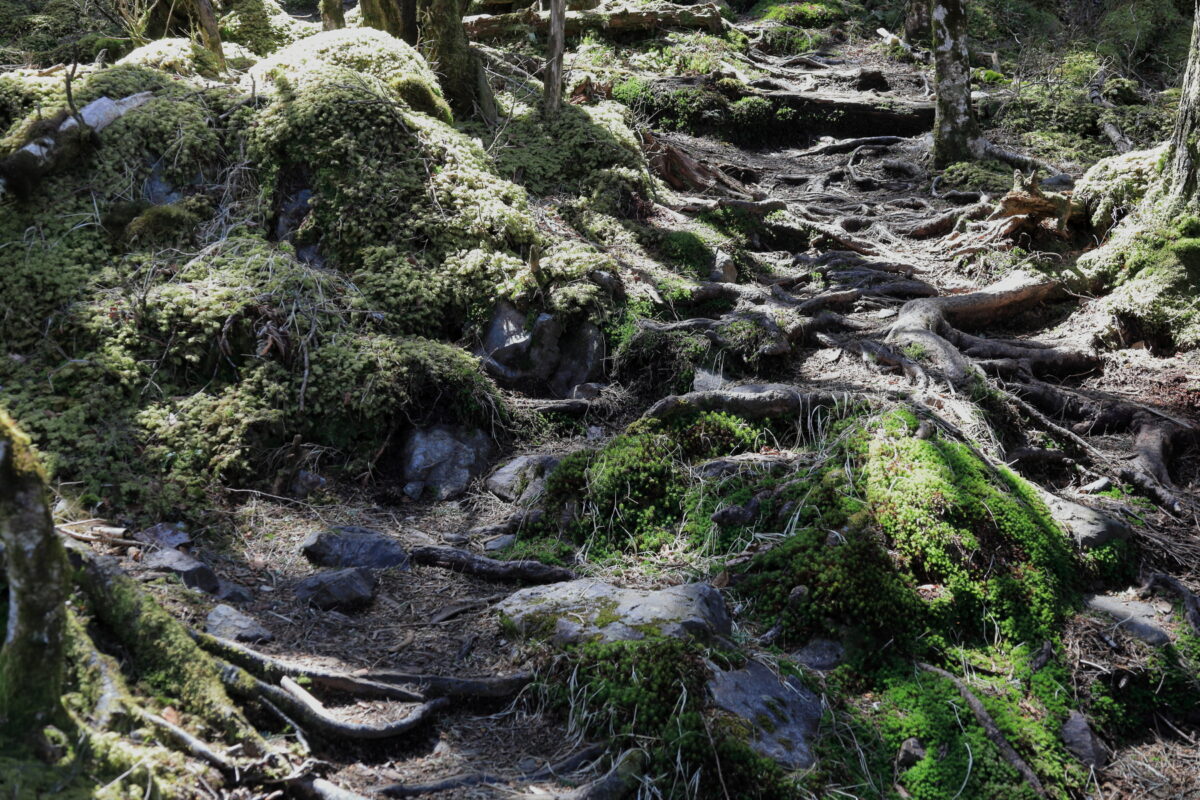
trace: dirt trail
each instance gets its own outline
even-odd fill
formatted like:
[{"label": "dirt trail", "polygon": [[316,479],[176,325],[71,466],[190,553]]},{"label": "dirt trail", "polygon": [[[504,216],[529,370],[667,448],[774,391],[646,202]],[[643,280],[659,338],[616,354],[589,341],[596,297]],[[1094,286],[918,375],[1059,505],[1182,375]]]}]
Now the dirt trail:
[{"label": "dirt trail", "polygon": [[[930,196],[924,157],[929,145],[921,136],[885,143],[851,139],[898,135],[873,121],[868,109],[927,105],[927,83],[917,70],[897,73],[865,46],[831,67],[784,66],[785,58],[759,58],[755,65],[770,74],[756,83],[779,94],[820,93],[863,110],[850,135],[826,141],[807,136],[787,147],[747,149],[705,138],[657,133],[658,140],[753,189],[752,205],[780,201],[794,222],[774,224],[752,250],[775,269],[747,283],[697,285],[690,306],[718,296],[734,304],[725,314],[688,316],[686,302],[678,305],[679,320],[658,325],[710,330],[719,340],[724,323],[749,319],[766,326],[767,345],[788,356],[771,380],[813,391],[847,390],[882,396],[909,396],[935,408],[961,399],[976,384],[992,387],[1055,436],[1069,428],[1075,453],[1099,476],[1140,475],[1160,506],[1145,515],[1142,537],[1156,566],[1195,586],[1199,551],[1197,503],[1188,490],[1200,481],[1200,455],[1181,447],[1175,459],[1164,440],[1182,440],[1196,428],[1197,398],[1179,390],[1178,376],[1200,373],[1196,356],[1158,358],[1145,349],[1102,354],[1097,362],[1077,317],[1087,312],[1088,299],[1069,296],[1031,275],[993,289],[989,271],[958,260],[967,237],[905,235],[924,224],[968,207],[972,198]],[[308,532],[335,525],[360,525],[394,535],[407,547],[460,543],[464,532],[504,517],[510,509],[482,492],[456,502],[380,507],[368,496],[326,508],[259,494],[238,510],[234,526],[247,532],[241,563],[228,564],[224,577],[260,588],[248,609],[275,637],[254,648],[297,664],[343,670],[389,670],[468,677],[506,676],[528,668],[520,647],[505,637],[489,607],[515,587],[426,566],[384,573],[374,607],[358,615],[315,611],[295,601],[289,586],[312,571],[297,552]],[[368,795],[385,785],[420,783],[468,773],[485,773],[493,778],[426,797],[502,798],[519,791],[564,791],[570,786],[552,779],[525,782],[524,777],[583,749],[562,720],[541,712],[531,691],[520,697],[458,703],[412,736],[324,753],[331,782]],[[405,717],[411,703],[326,697],[331,712],[347,722],[385,722]],[[1027,455],[1029,475],[1059,488],[1081,481]],[[160,597],[182,618],[201,627],[203,611],[163,592]],[[657,209],[648,221],[665,228],[686,226],[689,213]],[[780,310],[797,313],[803,322],[789,331],[763,322]],[[584,419],[602,438],[616,432],[615,421],[596,414]],[[789,236],[804,238],[798,227],[820,232],[809,248],[789,247]],[[565,452],[589,441],[558,442]]]}]

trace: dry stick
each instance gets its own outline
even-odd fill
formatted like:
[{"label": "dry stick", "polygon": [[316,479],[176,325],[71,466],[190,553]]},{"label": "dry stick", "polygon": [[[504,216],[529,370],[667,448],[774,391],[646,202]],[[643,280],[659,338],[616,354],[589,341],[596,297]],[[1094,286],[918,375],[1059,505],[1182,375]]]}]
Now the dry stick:
[{"label": "dry stick", "polygon": [[963,681],[945,670],[923,662],[917,662],[917,666],[921,669],[939,676],[953,683],[972,711],[978,722],[983,727],[988,738],[995,744],[1003,758],[1020,773],[1024,779],[1038,795],[1045,796],[1045,790],[1037,776],[1010,744],[982,703]]},{"label": "dry stick", "polygon": [[182,749],[189,754],[206,762],[228,776],[234,775],[238,772],[236,766],[222,756],[216,753],[209,745],[180,727],[163,718],[139,708],[134,707],[138,716],[150,723],[164,734],[177,749]]}]

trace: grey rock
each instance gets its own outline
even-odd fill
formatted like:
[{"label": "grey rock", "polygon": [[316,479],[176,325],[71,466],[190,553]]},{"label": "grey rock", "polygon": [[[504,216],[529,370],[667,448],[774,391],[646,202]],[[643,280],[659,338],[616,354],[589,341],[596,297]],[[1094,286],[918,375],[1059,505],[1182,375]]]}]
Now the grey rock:
[{"label": "grey rock", "polygon": [[252,602],[254,598],[253,592],[248,588],[238,583],[219,578],[219,586],[216,595],[219,599],[236,603],[245,603]]},{"label": "grey rock", "polygon": [[1063,173],[1044,178],[1040,183],[1041,188],[1049,189],[1059,191],[1073,189],[1075,186],[1075,180],[1070,174]]},{"label": "grey rock", "polygon": [[326,488],[327,480],[323,477],[310,471],[301,469],[296,474],[289,488],[289,492],[293,497],[302,498],[308,497],[311,493]]},{"label": "grey rock", "polygon": [[298,228],[302,225],[312,210],[311,202],[313,195],[311,188],[303,187],[286,197],[280,204],[276,219],[274,231],[275,238],[280,241],[290,241]]},{"label": "grey rock", "polygon": [[1128,539],[1132,534],[1131,528],[1124,523],[1091,507],[1052,495],[1045,495],[1047,505],[1053,517],[1073,538],[1081,549],[1088,550],[1095,549],[1113,541]]},{"label": "grey rock", "polygon": [[823,711],[821,700],[794,677],[782,679],[760,662],[750,660],[744,669],[726,672],[716,671],[707,685],[717,706],[745,721],[751,728],[750,746],[759,754],[773,759],[786,769],[793,770],[807,768],[814,763],[811,744]]},{"label": "grey rock", "polygon": [[516,534],[503,534],[492,539],[485,543],[484,550],[488,552],[493,552],[502,550],[513,545],[517,540]]},{"label": "grey rock", "polygon": [[717,250],[715,254],[714,264],[709,277],[712,282],[736,283],[738,274],[737,268],[733,258],[727,253],[722,250]]},{"label": "grey rock", "polygon": [[191,543],[191,537],[180,523],[169,523],[161,522],[133,534],[133,540],[162,548],[177,548]]},{"label": "grey rock", "polygon": [[525,356],[529,349],[531,334],[526,329],[526,316],[519,311],[509,301],[501,301],[494,311],[484,336],[483,353],[498,363],[507,367],[516,367],[519,360]]},{"label": "grey rock", "polygon": [[373,600],[376,583],[376,578],[370,570],[363,568],[349,568],[340,570],[320,573],[297,582],[294,591],[297,598],[321,609],[352,610],[365,606]]},{"label": "grey rock", "polygon": [[652,591],[619,588],[593,579],[578,580],[528,588],[515,592],[496,606],[497,611],[525,635],[544,635],[551,632],[556,643],[565,644],[588,640],[618,641],[643,638],[648,630],[676,638],[726,636],[731,631],[731,620],[719,591],[707,584],[690,584]]},{"label": "grey rock", "polygon": [[1152,604],[1110,595],[1095,595],[1086,598],[1086,607],[1090,610],[1106,615],[1115,620],[1120,628],[1135,637],[1152,646],[1163,646],[1170,643],[1172,637],[1161,627],[1162,617]]},{"label": "grey rock", "polygon": [[554,315],[542,313],[535,319],[532,331],[532,341],[529,351],[529,362],[533,377],[540,381],[545,381],[554,373],[561,360],[560,341],[563,334],[563,323]]},{"label": "grey rock", "polygon": [[498,467],[486,480],[485,484],[489,491],[507,502],[518,502],[523,505],[529,505],[539,500],[544,490],[544,477],[558,464],[559,458],[547,455],[521,455]]},{"label": "grey rock", "polygon": [[341,526],[311,533],[300,547],[310,562],[320,566],[333,567],[363,567],[381,569],[396,567],[407,568],[409,559],[407,553],[398,541],[380,532],[357,526]]},{"label": "grey rock", "polygon": [[926,757],[926,750],[922,742],[917,737],[910,737],[902,743],[896,757],[896,764],[901,769],[908,769]]},{"label": "grey rock", "polygon": [[1108,752],[1103,742],[1092,729],[1086,717],[1080,712],[1073,709],[1061,730],[1061,736],[1068,750],[1086,766],[1098,769],[1103,768],[1107,762]]},{"label": "grey rock", "polygon": [[227,605],[222,604],[215,607],[209,614],[206,621],[206,631],[210,634],[226,639],[244,642],[263,642],[273,640],[273,634],[253,618]]},{"label": "grey rock", "polygon": [[842,663],[845,657],[845,649],[842,643],[834,640],[819,638],[814,638],[792,656],[798,663],[811,669],[819,671],[826,671],[834,669]]},{"label": "grey rock", "polygon": [[186,586],[210,593],[216,593],[220,587],[220,581],[214,571],[198,559],[190,555],[174,549],[164,549],[151,554],[143,561],[144,566],[150,569],[163,570],[177,574]]},{"label": "grey rock", "polygon": [[605,356],[605,340],[603,334],[597,326],[590,322],[584,322],[561,340],[560,347],[561,356],[557,370],[550,381],[550,388],[556,397],[566,397],[576,385],[595,381],[603,377],[603,364]]},{"label": "grey rock", "polygon": [[439,425],[425,430],[416,430],[409,434],[402,450],[404,492],[415,499],[427,491],[439,500],[449,499],[462,494],[472,480],[484,471],[493,448],[491,439],[481,430],[468,430],[458,426]]}]

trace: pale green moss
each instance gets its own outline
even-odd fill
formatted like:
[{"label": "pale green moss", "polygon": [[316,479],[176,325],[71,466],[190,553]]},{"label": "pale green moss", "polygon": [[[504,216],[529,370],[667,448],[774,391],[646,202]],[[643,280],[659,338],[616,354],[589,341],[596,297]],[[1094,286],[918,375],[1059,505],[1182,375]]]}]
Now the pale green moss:
[{"label": "pale green moss", "polygon": [[1159,176],[1159,166],[1167,145],[1163,145],[1152,149],[1135,151],[1102,160],[1089,169],[1077,185],[1073,195],[1075,200],[1086,206],[1092,227],[1101,235],[1106,234],[1114,225],[1131,212],[1146,194],[1152,184]]},{"label": "pale green moss", "polygon": [[[183,38],[166,38],[153,41],[132,51],[118,61],[117,65],[135,65],[150,67],[184,77],[202,76],[208,78],[217,78],[220,74],[219,66],[213,53],[192,40]],[[222,48],[227,64],[236,69],[246,69],[258,60],[257,56],[247,48],[234,42],[225,42]]]},{"label": "pale green moss", "polygon": [[415,77],[436,88],[438,84],[436,77],[419,53],[404,42],[384,32],[370,28],[346,28],[333,31],[321,32],[283,48],[251,68],[251,76],[260,84],[286,80],[294,84],[304,81],[309,73],[319,67],[341,67],[359,74],[386,81],[403,76]]},{"label": "pale green moss", "polygon": [[243,45],[256,55],[265,56],[306,37],[316,34],[320,29],[319,24],[296,19],[286,12],[276,0],[231,0],[227,4],[231,10],[219,19],[222,40]]}]

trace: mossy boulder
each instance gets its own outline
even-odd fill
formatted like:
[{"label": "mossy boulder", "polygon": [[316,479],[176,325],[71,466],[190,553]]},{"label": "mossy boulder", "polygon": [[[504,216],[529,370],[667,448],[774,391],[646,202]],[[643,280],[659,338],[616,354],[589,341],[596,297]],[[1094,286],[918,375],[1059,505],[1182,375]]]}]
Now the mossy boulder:
[{"label": "mossy boulder", "polygon": [[[284,47],[258,63],[251,69],[250,74],[260,85],[286,81],[292,85],[303,82],[312,72],[319,72],[321,67],[338,67],[383,81],[405,76],[423,81],[436,89],[438,85],[436,77],[420,54],[409,45],[385,32],[370,28],[345,28],[337,30],[320,32]],[[320,76],[314,76],[314,80],[321,80]]]},{"label": "mossy boulder", "polygon": [[219,23],[222,40],[245,46],[250,52],[259,56],[265,56],[299,40],[317,33],[320,29],[319,24],[303,21],[287,13],[276,0],[224,0]]},{"label": "mossy boulder", "polygon": [[[135,65],[157,69],[176,75],[187,77],[199,76],[212,79],[220,78],[220,67],[214,54],[193,40],[182,38],[165,38],[153,41],[134,50],[117,61],[117,65]],[[233,42],[223,43],[223,52],[228,65],[237,69],[246,69],[258,60],[258,56],[243,46]]]},{"label": "mossy boulder", "polygon": [[523,636],[538,639],[552,638],[557,645],[565,645],[588,641],[612,642],[643,639],[649,636],[708,639],[730,635],[731,620],[719,591],[707,584],[688,584],[655,591],[624,589],[593,579],[586,578],[568,582],[528,588],[515,592],[495,607],[504,625]]},{"label": "mossy boulder", "polygon": [[1102,237],[1118,222],[1130,213],[1145,196],[1151,186],[1160,176],[1166,145],[1162,145],[1151,149],[1135,151],[1102,160],[1089,169],[1076,186],[1073,197],[1087,208],[1090,225]]}]

